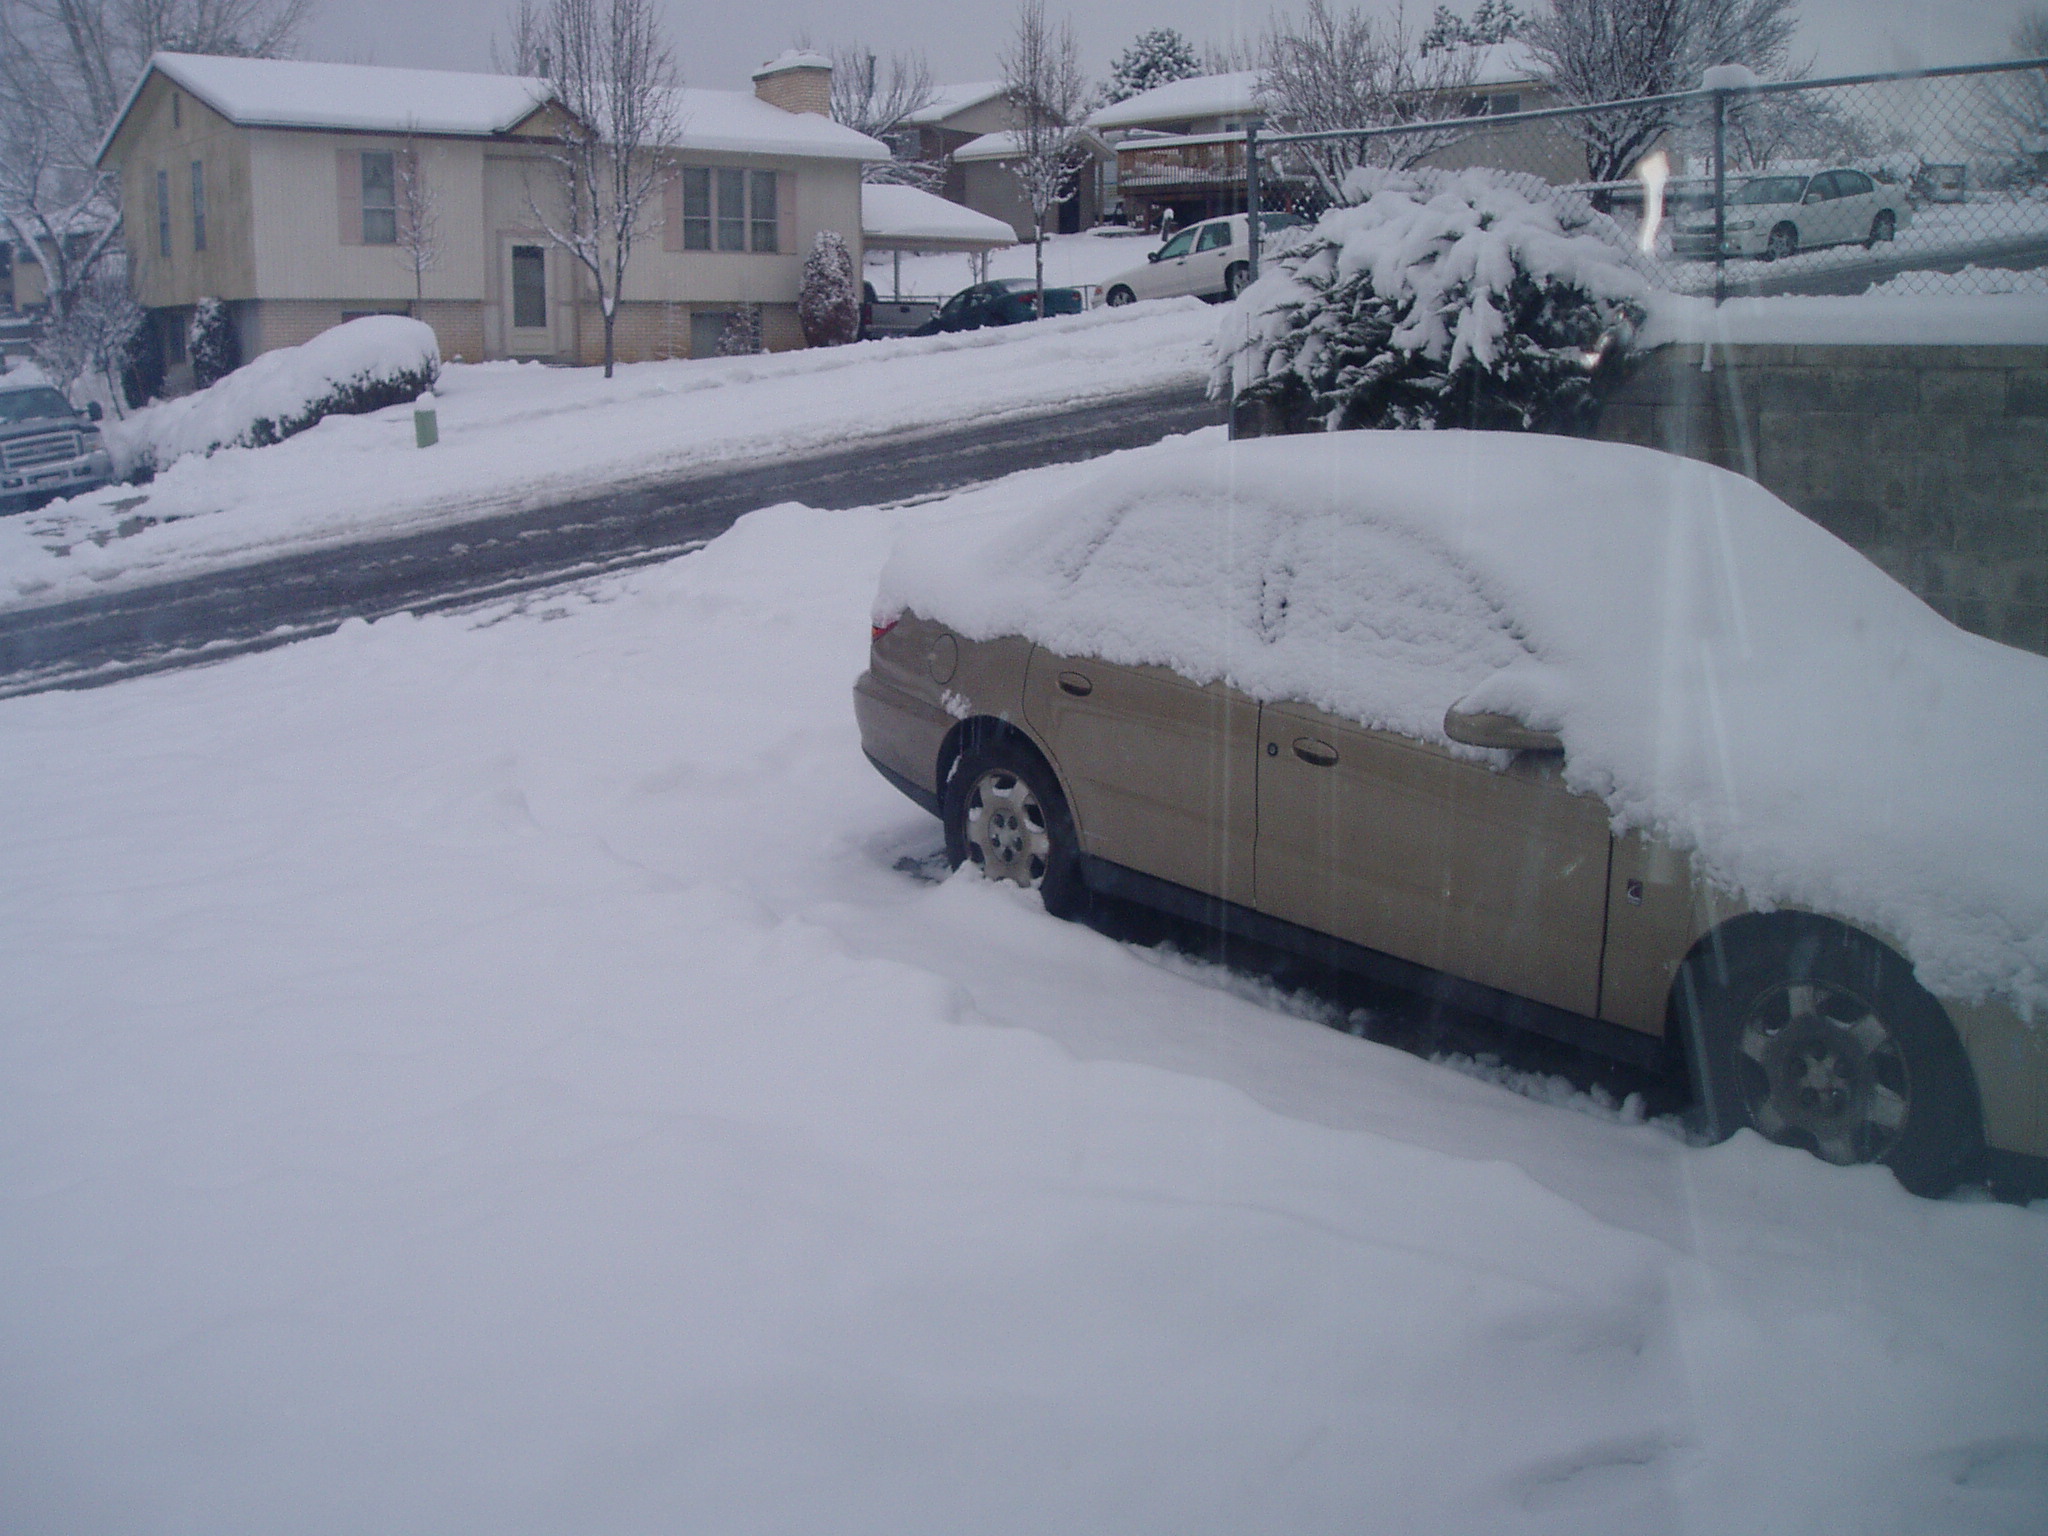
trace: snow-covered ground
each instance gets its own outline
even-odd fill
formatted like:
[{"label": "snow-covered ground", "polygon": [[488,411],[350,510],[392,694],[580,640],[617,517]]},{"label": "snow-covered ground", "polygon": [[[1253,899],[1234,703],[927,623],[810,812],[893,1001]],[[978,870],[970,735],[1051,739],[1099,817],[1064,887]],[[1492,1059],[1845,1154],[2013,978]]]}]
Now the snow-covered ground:
[{"label": "snow-covered ground", "polygon": [[[1080,234],[1048,236],[1045,252],[1045,275],[1049,286],[1084,286],[1100,284],[1144,263],[1148,252],[1158,247],[1161,237],[1117,226],[1102,226]],[[906,297],[944,298],[976,282],[973,257],[965,253],[903,253],[901,293]],[[988,255],[988,278],[1031,277],[1035,272],[1034,247],[1027,241]],[[885,300],[895,292],[893,256],[888,252],[869,252],[863,276]]]},{"label": "snow-covered ground", "polygon": [[885,435],[942,429],[1065,407],[1203,377],[1216,311],[1193,299],[966,334],[749,357],[625,365],[607,382],[598,371],[506,362],[446,367],[437,388],[440,444],[417,450],[410,405],[329,420],[281,444],[181,460],[146,487],[118,486],[0,521],[0,608],[32,605],[269,558],[280,553],[459,522],[737,463],[826,451]]},{"label": "snow-covered ground", "polygon": [[[0,947],[0,1482],[9,1533],[707,1532],[1330,1533],[2039,1532],[2048,1516],[2048,1210],[1911,1199],[1881,1170],[1837,1170],[1753,1139],[1693,1150],[1665,1126],[1563,1108],[1327,1030],[1215,971],[1122,946],[971,878],[926,885],[892,868],[937,846],[937,828],[862,761],[849,709],[879,569],[900,527],[934,510],[825,513],[780,506],[674,563],[491,613],[382,621],[260,656],[101,690],[0,702]],[[1088,470],[1057,469],[954,500],[1055,496]]]}]

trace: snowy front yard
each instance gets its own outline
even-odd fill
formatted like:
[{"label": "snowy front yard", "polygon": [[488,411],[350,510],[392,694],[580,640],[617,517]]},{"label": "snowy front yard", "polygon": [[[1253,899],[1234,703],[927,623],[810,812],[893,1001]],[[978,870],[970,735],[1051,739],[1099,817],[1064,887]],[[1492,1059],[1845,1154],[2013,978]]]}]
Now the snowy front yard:
[{"label": "snowy front yard", "polygon": [[330,419],[278,445],[182,459],[146,487],[117,486],[0,522],[0,608],[44,604],[335,544],[447,525],[750,462],[820,453],[894,435],[962,427],[1201,380],[1217,312],[1192,299],[1130,311],[1102,311],[998,330],[761,356],[624,365],[609,382],[598,371],[506,362],[447,366],[436,389],[441,443],[427,451],[415,448],[411,406]]},{"label": "snowy front yard", "polygon": [[[9,1532],[432,1533],[1306,1533],[2034,1532],[2048,1521],[2048,1210],[1909,1198],[1883,1170],[1837,1170],[1753,1139],[1691,1150],[1667,1127],[1533,1100],[1322,1027],[1231,976],[1118,944],[969,878],[923,885],[892,866],[936,847],[937,829],[861,760],[849,706],[879,569],[907,512],[778,509],[756,513],[699,554],[518,608],[379,625],[149,682],[0,703],[0,942],[7,950],[0,1074],[0,1478]],[[1088,470],[1058,469],[972,494],[1046,497]]]}]

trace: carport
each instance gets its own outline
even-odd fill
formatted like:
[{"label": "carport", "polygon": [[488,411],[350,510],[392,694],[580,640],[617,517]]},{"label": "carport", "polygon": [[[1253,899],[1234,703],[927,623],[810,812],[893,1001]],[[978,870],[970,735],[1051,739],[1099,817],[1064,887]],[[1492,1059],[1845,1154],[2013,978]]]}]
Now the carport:
[{"label": "carport", "polygon": [[901,300],[901,256],[903,252],[969,252],[975,257],[975,281],[985,280],[987,253],[1017,244],[1017,233],[1004,222],[918,188],[903,185],[869,184],[862,187],[863,241],[868,250],[887,250],[893,254],[893,299]]}]

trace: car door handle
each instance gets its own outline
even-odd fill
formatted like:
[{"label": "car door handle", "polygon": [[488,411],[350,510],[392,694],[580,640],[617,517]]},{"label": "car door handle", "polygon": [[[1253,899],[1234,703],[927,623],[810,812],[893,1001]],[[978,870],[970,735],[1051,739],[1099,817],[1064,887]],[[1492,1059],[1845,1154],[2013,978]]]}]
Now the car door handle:
[{"label": "car door handle", "polygon": [[1087,697],[1092,693],[1093,687],[1092,681],[1084,675],[1074,672],[1068,671],[1059,673],[1057,680],[1058,685],[1063,692],[1075,697]]},{"label": "car door handle", "polygon": [[1292,744],[1295,754],[1305,762],[1318,767],[1328,767],[1337,763],[1339,754],[1334,747],[1320,740],[1305,737],[1295,739]]}]

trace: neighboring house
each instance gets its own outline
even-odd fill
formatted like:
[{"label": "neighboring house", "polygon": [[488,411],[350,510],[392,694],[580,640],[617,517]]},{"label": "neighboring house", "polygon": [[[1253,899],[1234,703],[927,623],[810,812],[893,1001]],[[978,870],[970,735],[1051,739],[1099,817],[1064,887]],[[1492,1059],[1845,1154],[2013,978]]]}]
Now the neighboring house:
[{"label": "neighboring house", "polygon": [[983,135],[1016,127],[1017,115],[1002,81],[985,81],[941,87],[927,106],[908,115],[895,135],[897,156],[946,166],[946,182],[936,190],[950,201],[970,206],[965,168],[953,159],[955,151]]},{"label": "neighboring house", "polygon": [[[207,295],[229,302],[245,357],[299,342],[358,313],[411,312],[433,326],[448,359],[523,357],[587,363],[602,357],[602,329],[593,294],[577,263],[546,240],[533,211],[557,198],[547,147],[563,122],[543,80],[355,65],[157,54],[135,87],[100,149],[99,163],[118,171],[138,299],[157,319],[171,363],[181,360],[191,307]],[[655,150],[661,174],[625,280],[616,333],[620,360],[709,353],[736,308],[758,306],[767,346],[802,346],[795,310],[804,258],[819,230],[837,230],[860,259],[861,162],[887,158],[887,147],[828,119],[830,62],[815,54],[788,54],[756,73],[754,93],[692,89],[677,92],[678,141]],[[418,293],[397,191],[400,170],[413,164],[436,201],[439,257]]]},{"label": "neighboring house", "polygon": [[[952,160],[961,171],[965,206],[1014,227],[1022,238],[1030,238],[1035,219],[1015,168],[1020,157],[1019,134],[1013,129],[984,134],[953,151]],[[1114,161],[1114,153],[1098,135],[1084,130],[1080,137],[1078,153],[1082,159],[1067,197],[1050,211],[1049,233],[1076,233],[1093,226],[1103,218],[1104,166]]]},{"label": "neighboring house", "polygon": [[[1244,209],[1246,193],[1242,144],[1246,120],[1257,116],[1275,133],[1287,127],[1260,106],[1259,71],[1239,71],[1172,82],[1097,110],[1087,124],[1115,146],[1115,190],[1106,207],[1120,201],[1124,215],[1132,224],[1154,227],[1170,209],[1179,225]],[[1446,169],[1490,165],[1531,172],[1559,184],[1585,178],[1584,158],[1566,134],[1538,125],[1513,125],[1494,132],[1478,132],[1423,157],[1421,164]],[[1482,50],[1473,85],[1438,106],[1443,115],[1475,117],[1523,111],[1558,104],[1539,84],[1531,58],[1512,41]],[[1278,171],[1269,170],[1262,186],[1262,205],[1285,208],[1309,189],[1307,174],[1287,166],[1283,151]]]}]

